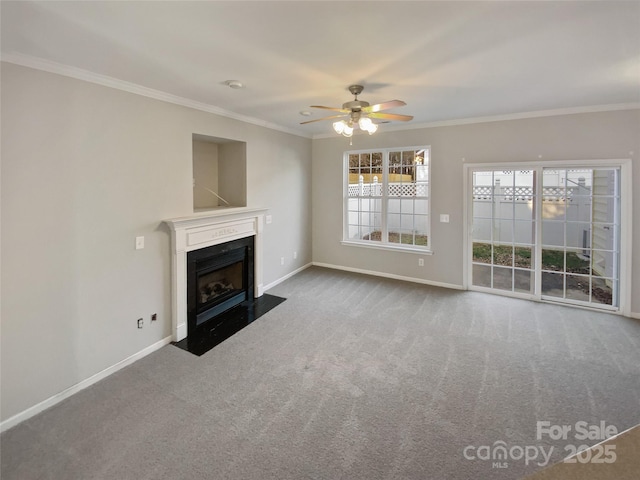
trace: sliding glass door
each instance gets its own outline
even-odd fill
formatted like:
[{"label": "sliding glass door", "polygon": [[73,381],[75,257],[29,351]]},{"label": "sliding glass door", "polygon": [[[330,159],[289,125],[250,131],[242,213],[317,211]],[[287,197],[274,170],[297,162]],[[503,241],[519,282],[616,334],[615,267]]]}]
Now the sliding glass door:
[{"label": "sliding glass door", "polygon": [[619,169],[609,168],[566,169],[544,168],[542,179],[542,237],[541,298],[562,299],[571,303],[618,306],[620,219]]},{"label": "sliding glass door", "polygon": [[620,274],[620,167],[553,168],[538,166],[528,169],[471,169],[470,216],[470,284],[472,289],[488,290],[522,296],[611,309],[619,308]]},{"label": "sliding glass door", "polygon": [[472,285],[499,290],[529,294],[534,294],[535,238],[535,172],[531,170],[489,170],[473,172],[473,194],[472,208],[473,214],[472,271]]}]

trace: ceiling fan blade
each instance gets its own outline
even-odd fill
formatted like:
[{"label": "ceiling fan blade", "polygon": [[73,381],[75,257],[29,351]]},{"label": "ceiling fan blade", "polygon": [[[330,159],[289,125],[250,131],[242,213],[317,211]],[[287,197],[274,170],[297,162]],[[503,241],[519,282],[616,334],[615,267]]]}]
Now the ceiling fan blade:
[{"label": "ceiling fan blade", "polygon": [[338,108],[334,107],[330,107],[313,105],[312,104],[311,108],[316,108],[335,111],[346,113],[350,113],[350,109]]},{"label": "ceiling fan blade", "polygon": [[389,109],[406,105],[405,101],[395,100],[390,101],[362,108],[362,111],[368,113],[373,113]]},{"label": "ceiling fan blade", "polygon": [[413,116],[387,113],[366,113],[369,118],[379,119],[392,120],[405,121],[409,121],[413,119]]},{"label": "ceiling fan blade", "polygon": [[348,116],[347,114],[343,114],[341,115],[336,115],[320,118],[303,122],[300,123],[301,125],[320,121],[338,118],[342,118]]}]

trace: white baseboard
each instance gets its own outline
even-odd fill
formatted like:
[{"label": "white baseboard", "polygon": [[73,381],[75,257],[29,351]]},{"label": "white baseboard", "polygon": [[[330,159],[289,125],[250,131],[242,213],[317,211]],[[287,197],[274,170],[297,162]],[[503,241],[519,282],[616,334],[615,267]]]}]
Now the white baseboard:
[{"label": "white baseboard", "polygon": [[317,262],[313,262],[313,265],[316,266],[364,274],[386,278],[411,282],[459,290],[467,290],[463,285],[459,285],[442,282],[433,281],[424,279],[404,276],[381,272],[367,270],[336,265]]},{"label": "white baseboard", "polygon": [[270,283],[265,286],[263,290],[266,291],[273,287],[274,287],[279,284],[300,272],[312,266],[314,264],[310,263],[309,263],[305,265],[282,277],[273,282]]},{"label": "white baseboard", "polygon": [[109,367],[47,399],[5,420],[0,423],[0,432],[7,430],[51,407],[57,404],[76,393],[92,385],[125,367],[144,357],[170,343],[172,338],[169,336],[153,344],[110,367]]},{"label": "white baseboard", "polygon": [[631,312],[629,316],[632,318],[636,319],[640,319],[640,313],[637,313]]}]

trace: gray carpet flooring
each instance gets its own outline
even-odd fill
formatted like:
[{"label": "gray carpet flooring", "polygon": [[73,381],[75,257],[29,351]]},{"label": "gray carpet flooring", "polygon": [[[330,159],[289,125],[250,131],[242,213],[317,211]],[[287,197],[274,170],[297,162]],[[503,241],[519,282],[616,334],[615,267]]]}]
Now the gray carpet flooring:
[{"label": "gray carpet flooring", "polygon": [[465,458],[464,452],[479,453],[478,447],[492,446],[552,448],[551,464],[565,458],[567,444],[597,444],[599,440],[577,442],[571,433],[568,439],[535,438],[537,421],[547,421],[554,425],[597,424],[602,421],[622,431],[640,423],[640,322],[624,317],[473,292],[457,291],[314,267],[300,273],[268,291],[288,300],[200,358],[170,344],[3,434],[1,438],[1,480],[50,479],[482,479],[517,479],[542,469],[542,457],[531,461],[509,457],[501,469],[490,460]]}]

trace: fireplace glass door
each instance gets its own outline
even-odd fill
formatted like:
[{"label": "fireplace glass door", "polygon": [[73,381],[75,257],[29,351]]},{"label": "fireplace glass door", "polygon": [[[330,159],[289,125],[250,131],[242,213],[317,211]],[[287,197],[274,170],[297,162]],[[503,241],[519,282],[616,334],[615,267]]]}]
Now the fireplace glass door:
[{"label": "fireplace glass door", "polygon": [[224,312],[246,301],[252,301],[254,285],[253,280],[254,269],[253,252],[253,237],[248,237],[200,249],[187,253],[187,292],[188,324],[189,334],[194,332],[197,327],[208,328],[215,328],[217,324],[215,318]]},{"label": "fireplace glass door", "polygon": [[245,290],[243,274],[244,266],[244,261],[239,261],[227,266],[205,273],[200,274],[197,281],[198,295],[198,303],[201,306],[211,303],[216,303]]}]

